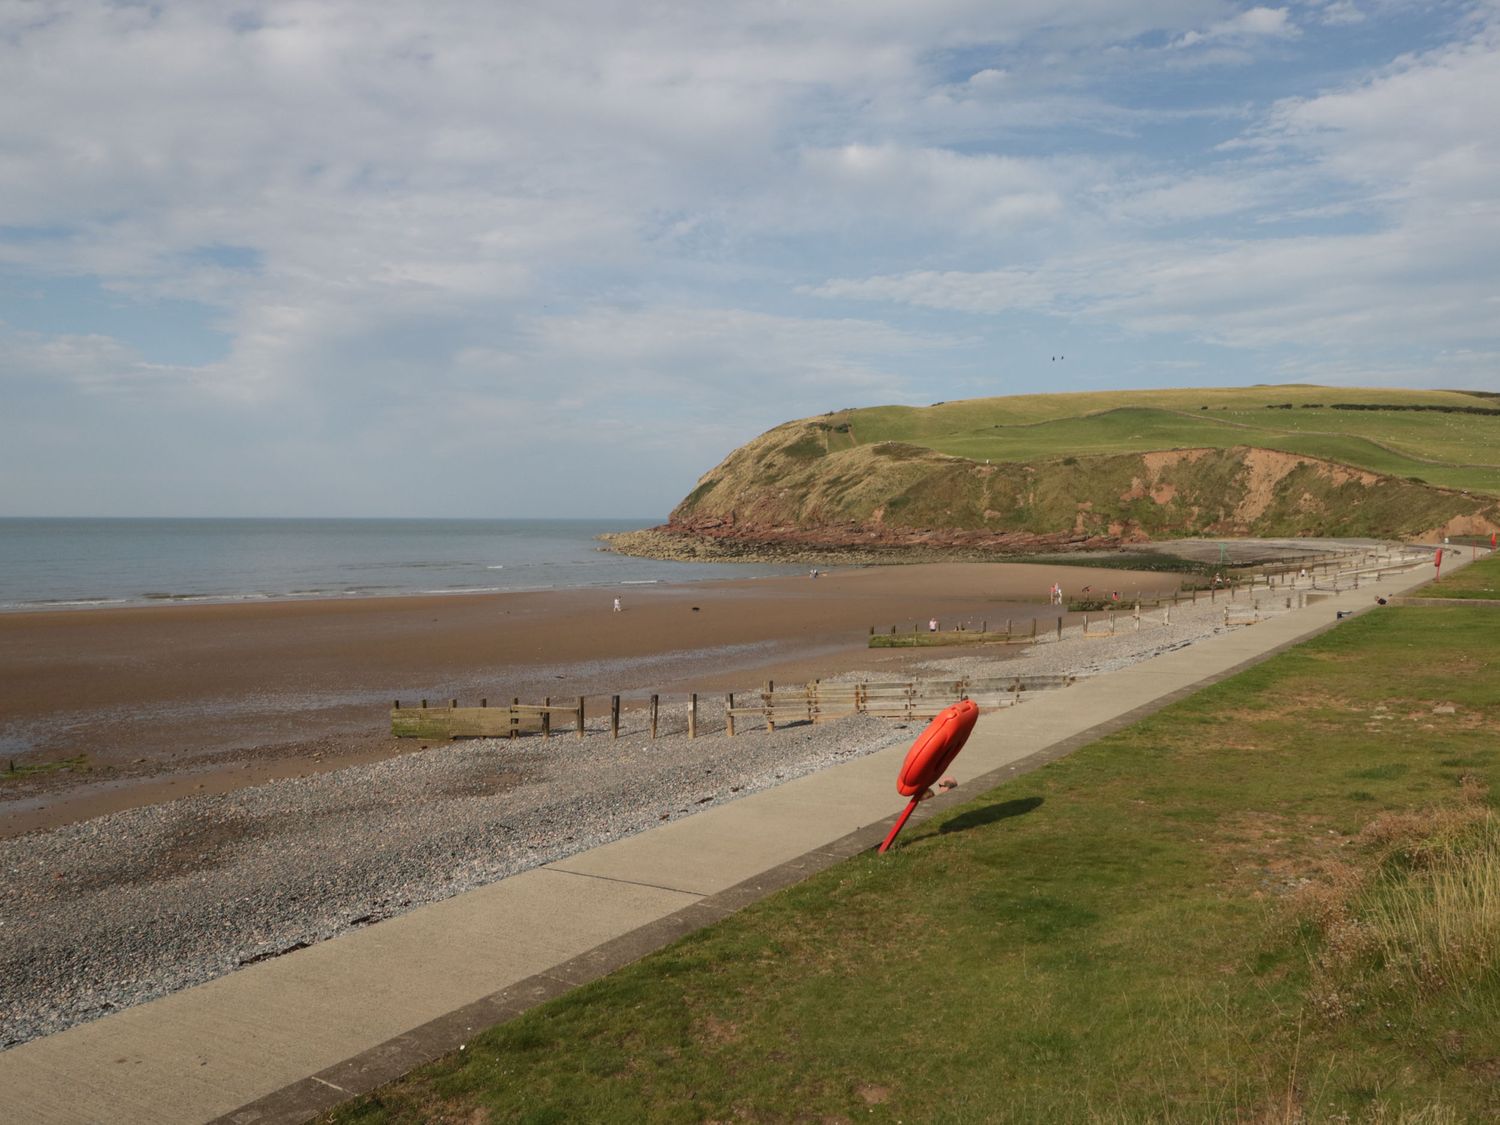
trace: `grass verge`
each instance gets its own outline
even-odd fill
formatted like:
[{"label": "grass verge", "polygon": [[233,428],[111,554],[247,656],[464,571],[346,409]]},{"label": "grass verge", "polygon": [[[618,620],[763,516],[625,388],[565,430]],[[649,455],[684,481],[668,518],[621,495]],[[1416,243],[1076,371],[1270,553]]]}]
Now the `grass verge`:
[{"label": "grass verge", "polygon": [[[1428,584],[1414,592],[1414,596],[1427,597],[1500,600],[1500,551],[1476,560],[1454,573]],[[1461,553],[1466,548],[1457,548]]]},{"label": "grass verge", "polygon": [[886,856],[865,855],[833,868],[623,970],[479,1036],[462,1051],[338,1111],[334,1122],[502,1121],[1345,1122],[1491,1121],[1500,1116],[1500,950],[1496,950],[1497,832],[1490,794],[1500,763],[1492,734],[1500,709],[1493,643],[1500,610],[1443,607],[1373,612],[922,825]]}]

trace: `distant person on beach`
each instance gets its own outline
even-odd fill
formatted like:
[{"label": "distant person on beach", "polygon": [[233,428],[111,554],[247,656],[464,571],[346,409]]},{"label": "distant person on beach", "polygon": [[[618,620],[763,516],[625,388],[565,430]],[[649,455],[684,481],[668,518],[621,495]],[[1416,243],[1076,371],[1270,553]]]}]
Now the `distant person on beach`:
[{"label": "distant person on beach", "polygon": [[938,632],[938,622],[936,618],[932,618],[929,622],[929,632]]},{"label": "distant person on beach", "polygon": [[811,578],[816,579],[819,577],[819,570],[816,568],[812,568],[810,575]]},{"label": "distant person on beach", "polygon": [[621,599],[618,597],[613,598],[613,612],[617,613],[622,611]]}]

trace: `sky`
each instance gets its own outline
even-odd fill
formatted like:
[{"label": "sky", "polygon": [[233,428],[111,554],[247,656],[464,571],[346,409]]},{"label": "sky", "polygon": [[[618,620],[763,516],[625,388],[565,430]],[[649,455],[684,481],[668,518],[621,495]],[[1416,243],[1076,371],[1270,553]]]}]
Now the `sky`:
[{"label": "sky", "polygon": [[745,0],[735,3],[596,0],[245,0],[235,3],[0,0],[0,515],[661,517],[734,447],[783,421],[847,407],[1040,392],[1289,382],[1500,390],[1500,3],[1309,0],[1271,7],[1193,0]]}]

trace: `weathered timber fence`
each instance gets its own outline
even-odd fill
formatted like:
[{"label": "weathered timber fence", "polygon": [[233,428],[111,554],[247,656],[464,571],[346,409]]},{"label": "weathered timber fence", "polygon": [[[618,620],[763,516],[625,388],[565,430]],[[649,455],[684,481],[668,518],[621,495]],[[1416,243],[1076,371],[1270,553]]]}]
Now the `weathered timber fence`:
[{"label": "weathered timber fence", "polygon": [[516,737],[522,733],[540,733],[543,738],[551,736],[553,716],[573,721],[577,738],[583,738],[585,728],[585,697],[579,696],[576,705],[552,705],[550,698],[540,705],[527,705],[515,700],[508,706],[490,708],[484,699],[479,707],[459,707],[457,700],[451,700],[448,707],[428,707],[428,700],[421,700],[419,707],[403,707],[397,699],[391,711],[392,736],[397,737],[412,737],[438,740],[471,737]]},{"label": "weathered timber fence", "polygon": [[1037,643],[1038,619],[1032,618],[1028,629],[1020,632],[1012,631],[1012,621],[1007,621],[1005,632],[989,631],[987,622],[982,623],[981,629],[975,630],[959,627],[946,630],[913,627],[911,631],[898,631],[898,626],[891,626],[889,633],[879,632],[871,625],[867,648],[929,647],[974,644],[1022,645]]},{"label": "weathered timber fence", "polygon": [[1034,675],[923,681],[855,682],[818,682],[777,690],[772,684],[760,692],[726,696],[726,732],[736,734],[736,721],[751,720],[773,731],[778,723],[832,721],[856,714],[911,720],[930,719],[959,699],[973,699],[981,708],[996,709],[1020,702],[1024,693],[1063,687],[1073,683],[1073,676]]},{"label": "weathered timber fence", "polygon": [[[983,677],[948,680],[832,683],[817,682],[778,689],[769,682],[762,691],[727,695],[725,702],[725,731],[735,735],[737,722],[749,719],[773,732],[778,724],[831,721],[855,714],[910,720],[929,719],[959,699],[971,698],[983,708],[994,709],[1019,703],[1027,693],[1064,687],[1075,681],[1069,674]],[[580,696],[576,705],[529,705],[514,701],[508,706],[460,707],[455,699],[446,706],[404,706],[397,700],[390,713],[393,736],[432,739],[517,737],[523,733],[550,737],[554,716],[570,725],[576,737],[582,738],[586,728],[585,699]],[[698,735],[698,693],[690,694],[685,724],[689,739]],[[607,727],[612,739],[620,735],[620,695],[611,696]],[[651,739],[658,736],[659,695],[651,695],[647,720]]]}]

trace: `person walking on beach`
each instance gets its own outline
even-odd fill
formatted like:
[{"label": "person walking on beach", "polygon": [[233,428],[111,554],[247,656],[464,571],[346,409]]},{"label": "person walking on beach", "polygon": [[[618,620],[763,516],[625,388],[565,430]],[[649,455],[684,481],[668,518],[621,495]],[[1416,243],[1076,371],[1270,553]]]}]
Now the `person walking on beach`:
[{"label": "person walking on beach", "polygon": [[932,618],[929,622],[929,631],[934,633],[938,631],[938,622],[936,618]]},{"label": "person walking on beach", "polygon": [[618,597],[613,598],[613,612],[617,613],[622,611],[621,599]]}]

